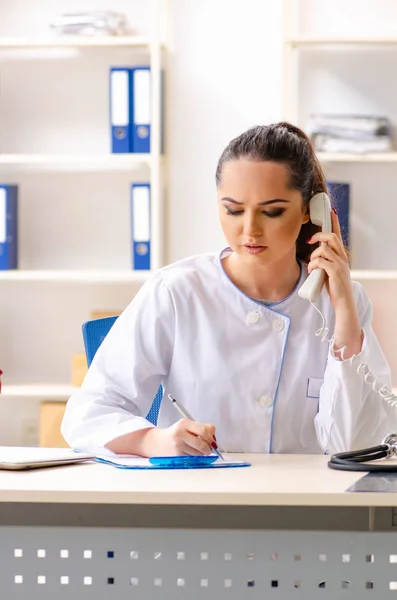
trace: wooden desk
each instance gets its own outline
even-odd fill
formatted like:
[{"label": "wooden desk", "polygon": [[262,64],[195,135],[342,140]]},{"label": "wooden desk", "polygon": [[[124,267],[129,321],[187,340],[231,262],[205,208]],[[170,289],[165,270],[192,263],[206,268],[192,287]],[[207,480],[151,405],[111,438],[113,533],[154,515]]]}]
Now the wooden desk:
[{"label": "wooden desk", "polygon": [[99,464],[88,464],[23,472],[0,472],[0,587],[4,600],[118,599],[128,598],[174,600],[206,599],[210,600],[275,599],[281,600],[330,598],[334,599],[397,598],[397,538],[394,534],[392,506],[397,506],[397,494],[349,493],[344,491],[363,474],[329,470],[325,456],[248,455],[252,468],[182,471],[130,471]]}]

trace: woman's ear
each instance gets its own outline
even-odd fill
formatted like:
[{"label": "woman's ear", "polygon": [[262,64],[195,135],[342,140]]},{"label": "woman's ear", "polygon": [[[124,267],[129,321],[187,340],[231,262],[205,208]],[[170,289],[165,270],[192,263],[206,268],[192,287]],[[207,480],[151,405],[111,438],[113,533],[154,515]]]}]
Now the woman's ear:
[{"label": "woman's ear", "polygon": [[309,204],[304,207],[304,210],[302,224],[305,224],[309,222],[310,220],[310,215]]}]

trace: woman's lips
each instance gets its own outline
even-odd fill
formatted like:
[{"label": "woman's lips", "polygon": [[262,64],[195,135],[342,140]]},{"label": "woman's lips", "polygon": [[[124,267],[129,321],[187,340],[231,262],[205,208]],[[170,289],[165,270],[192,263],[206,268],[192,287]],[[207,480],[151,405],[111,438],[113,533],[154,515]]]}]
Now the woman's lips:
[{"label": "woman's lips", "polygon": [[248,253],[253,254],[259,254],[265,251],[267,247],[268,246],[253,245],[245,244],[244,247]]}]

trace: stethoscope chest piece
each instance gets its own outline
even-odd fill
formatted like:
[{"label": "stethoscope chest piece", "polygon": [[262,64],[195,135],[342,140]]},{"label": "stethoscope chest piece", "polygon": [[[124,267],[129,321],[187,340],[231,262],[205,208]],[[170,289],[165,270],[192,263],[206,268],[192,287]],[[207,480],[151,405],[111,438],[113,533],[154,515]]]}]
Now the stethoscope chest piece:
[{"label": "stethoscope chest piece", "polygon": [[393,457],[397,457],[397,433],[391,433],[386,436],[385,437],[382,442],[382,445],[386,445],[389,447],[388,454],[387,458]]}]

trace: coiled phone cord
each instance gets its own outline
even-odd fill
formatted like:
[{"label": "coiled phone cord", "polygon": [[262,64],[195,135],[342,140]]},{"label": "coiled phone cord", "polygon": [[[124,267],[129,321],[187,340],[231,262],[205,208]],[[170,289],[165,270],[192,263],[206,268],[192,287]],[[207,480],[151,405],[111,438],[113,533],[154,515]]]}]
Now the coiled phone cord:
[{"label": "coiled phone cord", "polygon": [[[357,374],[363,377],[365,383],[372,385],[372,389],[376,392],[395,409],[397,406],[397,396],[393,394],[389,387],[384,384],[373,374],[365,363],[359,362],[356,370]],[[317,337],[321,336],[321,341],[331,345],[331,352],[333,356],[340,354],[342,361],[346,360],[345,355],[346,346],[336,350],[334,346],[336,341],[334,336],[328,337],[329,331],[324,316],[315,304],[311,302],[312,305],[320,315],[322,320],[322,326],[314,333]],[[354,353],[348,360],[351,366],[355,368],[354,362],[359,357]]]},{"label": "coiled phone cord", "polygon": [[[393,456],[397,456],[397,435],[393,434],[389,434],[383,441],[381,445],[354,451],[338,453],[331,456],[328,466],[333,469],[340,470],[362,471],[369,472],[397,472],[397,464],[387,464],[384,462],[371,465],[361,463],[372,461]],[[397,396],[373,374],[365,363],[359,361],[357,367],[354,364],[358,356],[354,354],[348,359],[351,366],[356,369],[357,374],[363,377],[364,381],[387,402],[395,409],[397,406]],[[315,304],[311,302],[312,305],[320,315],[322,320],[322,326],[314,333],[317,337],[321,336],[321,341],[331,345],[331,352],[333,356],[339,353],[342,360],[346,360],[345,355],[346,345],[339,349],[335,349],[335,343],[336,341],[334,336],[329,337],[329,329],[326,325],[325,317]]]}]

